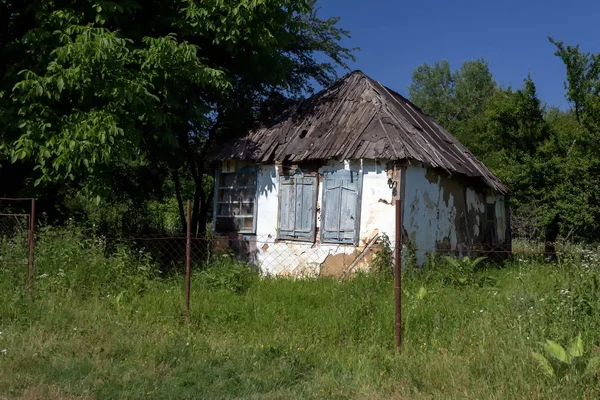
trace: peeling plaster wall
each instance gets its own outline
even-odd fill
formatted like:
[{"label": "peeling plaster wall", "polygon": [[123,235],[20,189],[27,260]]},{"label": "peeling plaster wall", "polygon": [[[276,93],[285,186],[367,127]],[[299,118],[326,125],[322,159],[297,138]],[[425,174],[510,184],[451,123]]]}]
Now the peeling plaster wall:
[{"label": "peeling plaster wall", "polygon": [[[279,201],[278,196],[278,185],[281,166],[273,165],[259,165],[258,170],[258,186],[256,235],[239,235],[246,243],[246,253],[250,255],[250,261],[259,265],[262,273],[268,275],[310,276],[329,275],[339,275],[356,259],[375,236],[385,234],[393,241],[395,236],[395,205],[392,191],[389,187],[385,161],[366,160],[342,161],[330,161],[321,166],[302,166],[303,170],[311,170],[319,173],[316,219],[316,238],[314,242],[306,242],[277,239]],[[451,255],[466,256],[474,245],[497,246],[503,246],[507,240],[507,216],[504,196],[495,194],[485,187],[474,187],[473,183],[459,176],[451,176],[418,163],[407,166],[405,176],[403,225],[404,265],[414,260],[419,267],[424,264],[428,253],[436,251]],[[320,243],[321,209],[323,184],[322,177],[323,172],[342,168],[363,172],[359,245],[326,244]],[[377,248],[372,248],[354,269],[367,268]],[[488,203],[494,209],[494,220],[488,221]]]},{"label": "peeling plaster wall", "polygon": [[[350,265],[375,235],[384,233],[393,239],[395,232],[395,211],[392,192],[388,185],[388,178],[385,168],[385,161],[377,162],[373,160],[357,160],[355,161],[330,161],[318,169],[320,176],[325,171],[343,168],[363,172],[363,178],[359,246],[320,243],[321,207],[323,183],[320,178],[317,196],[316,243],[285,240],[277,240],[278,212],[278,192],[279,170],[276,165],[260,165],[258,175],[259,195],[257,205],[256,259],[264,275],[314,276],[325,274],[337,275]],[[365,267],[365,263],[359,263],[358,268]],[[365,257],[366,261],[373,257]]]},{"label": "peeling plaster wall", "polygon": [[[413,257],[417,265],[422,266],[425,262],[427,253],[438,251],[449,255],[466,256],[473,245],[488,249],[505,244],[507,227],[504,196],[488,193],[490,189],[474,187],[462,177],[450,177],[436,170],[425,167],[421,164],[412,164],[407,167],[405,189],[403,222],[405,246],[408,251],[404,253],[404,258]],[[487,221],[487,203],[494,208],[494,221]]]}]

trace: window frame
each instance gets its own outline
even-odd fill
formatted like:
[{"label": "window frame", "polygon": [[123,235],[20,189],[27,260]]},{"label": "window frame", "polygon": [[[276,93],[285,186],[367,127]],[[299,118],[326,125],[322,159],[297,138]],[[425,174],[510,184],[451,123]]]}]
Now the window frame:
[{"label": "window frame", "polygon": [[[281,174],[278,178],[278,203],[277,226],[277,239],[279,240],[305,242],[315,243],[316,239],[316,223],[318,199],[319,178],[318,174],[303,173],[297,171],[293,174]],[[281,235],[281,228],[282,206],[282,198],[283,194],[282,185],[282,180],[286,178],[298,178],[302,179],[309,178],[314,179],[314,183],[309,186],[313,189],[314,198],[312,199],[313,205],[313,214],[311,220],[311,229],[308,236],[304,237],[291,235]],[[296,233],[296,210],[294,205],[294,219],[293,224],[294,228],[291,232]],[[297,192],[296,190],[296,182],[294,182],[294,198],[296,199]]]},{"label": "window frame", "polygon": [[[486,201],[486,205],[485,209],[486,219],[485,226],[486,228],[485,233],[487,237],[484,238],[484,240],[489,240],[491,246],[497,243],[496,218],[496,203],[490,203]],[[493,218],[490,218],[490,213],[493,213]]]},{"label": "window frame", "polygon": [[[362,206],[363,174],[363,170],[356,171],[354,170],[338,169],[336,170],[330,170],[324,171],[322,181],[323,181],[322,194],[321,211],[320,238],[320,242],[326,244],[342,244],[358,246],[360,238],[360,229]],[[357,190],[356,211],[356,215],[354,223],[354,235],[351,241],[344,240],[339,238],[337,240],[325,238],[325,226],[326,216],[328,211],[326,198],[327,184],[327,178],[326,174],[332,174],[337,172],[344,172],[355,173],[358,179]]]},{"label": "window frame", "polygon": [[[236,168],[234,172],[222,172],[221,169],[217,169],[215,173],[214,193],[213,214],[213,231],[216,233],[231,233],[252,234],[256,234],[259,190],[258,179],[258,167],[239,167],[241,168]],[[219,208],[219,204],[234,204],[234,203],[218,201],[219,190],[226,188],[225,186],[220,186],[220,178],[222,174],[237,174],[243,172],[253,172],[255,179],[254,196],[252,220],[252,229],[247,229],[228,231],[219,231],[217,228],[217,218],[250,218],[250,215],[236,216],[227,216],[217,215]],[[228,189],[241,188],[251,188],[248,186],[237,186],[233,187],[227,187]]]}]

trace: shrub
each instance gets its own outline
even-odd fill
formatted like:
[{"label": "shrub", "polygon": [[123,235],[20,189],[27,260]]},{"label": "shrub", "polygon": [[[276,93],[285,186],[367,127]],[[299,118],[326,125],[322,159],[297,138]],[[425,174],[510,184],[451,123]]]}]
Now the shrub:
[{"label": "shrub", "polygon": [[108,252],[106,244],[106,240],[101,237],[85,237],[76,227],[66,228],[43,228],[39,233],[35,250],[36,286],[37,290],[71,291],[83,295],[118,293],[125,291],[139,293],[143,291],[151,278],[155,277],[158,273],[158,269],[148,254],[143,251],[134,249],[122,244],[117,245]]},{"label": "shrub", "polygon": [[198,274],[197,280],[201,285],[210,290],[227,290],[236,293],[245,293],[253,284],[259,280],[258,272],[249,265],[236,260],[231,254],[223,254],[212,258],[208,266]]},{"label": "shrub", "polygon": [[394,266],[393,253],[391,248],[391,244],[389,238],[385,233],[381,237],[381,246],[375,255],[371,263],[371,270],[380,276],[385,279],[393,278],[394,272]]}]

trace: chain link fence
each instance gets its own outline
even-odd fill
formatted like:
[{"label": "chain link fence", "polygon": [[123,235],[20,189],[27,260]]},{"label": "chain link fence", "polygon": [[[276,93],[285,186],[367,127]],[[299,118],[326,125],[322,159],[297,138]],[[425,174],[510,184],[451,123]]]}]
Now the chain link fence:
[{"label": "chain link fence", "polygon": [[[190,251],[189,260],[193,269],[205,268],[218,261],[229,259],[249,264],[266,276],[312,277],[327,276],[345,279],[358,271],[385,268],[386,263],[391,266],[395,249],[394,243],[385,235],[376,235],[369,239],[362,240],[358,245],[281,240],[268,235],[262,236],[256,235],[231,234],[210,236],[205,238],[190,237]],[[414,270],[425,268],[430,264],[448,257],[462,259],[466,257],[472,259],[483,257],[486,263],[501,264],[508,260],[546,260],[559,257],[564,253],[574,251],[576,246],[565,242],[556,245],[556,252],[546,252],[544,243],[523,239],[513,239],[510,244],[494,245],[484,243],[449,247],[427,248],[414,246],[409,240],[404,240],[402,246],[402,264],[404,270]],[[117,237],[105,237],[106,251],[113,251],[120,246],[125,246],[133,251],[150,255],[151,259],[164,271],[177,270],[183,273],[186,262],[187,235],[183,234],[172,236],[146,235],[132,235]]]},{"label": "chain link fence", "polygon": [[[204,269],[228,260],[246,263],[267,276],[312,277],[326,276],[345,279],[357,272],[375,269],[392,268],[395,252],[395,242],[386,236],[379,234],[363,239],[356,245],[329,243],[321,243],[317,240],[305,241],[281,240],[270,235],[234,234],[210,234],[206,237],[194,237],[190,232],[172,235],[133,234],[109,237],[82,233],[80,246],[85,246],[89,243],[100,243],[105,254],[112,254],[123,249],[133,254],[142,254],[163,271],[185,271],[188,264],[192,270]],[[432,262],[444,261],[444,257],[463,258],[484,258],[486,263],[500,264],[508,260],[544,260],[561,257],[565,254],[576,255],[584,260],[586,256],[598,255],[597,249],[581,251],[581,247],[565,241],[555,244],[556,252],[548,253],[546,244],[517,234],[508,244],[493,245],[486,243],[463,245],[444,242],[435,248],[416,247],[408,238],[402,238],[401,260],[404,271],[425,268]],[[30,199],[0,199],[0,270],[4,264],[23,264],[23,277],[28,270],[29,284],[33,282],[33,266],[35,202]],[[42,238],[52,239],[40,232]]]},{"label": "chain link fence", "polygon": [[28,199],[0,198],[0,271],[5,266],[9,264],[23,265],[23,276],[27,275],[27,286],[32,287],[34,274],[33,265],[34,260],[33,255],[34,246],[35,212],[35,199]]}]

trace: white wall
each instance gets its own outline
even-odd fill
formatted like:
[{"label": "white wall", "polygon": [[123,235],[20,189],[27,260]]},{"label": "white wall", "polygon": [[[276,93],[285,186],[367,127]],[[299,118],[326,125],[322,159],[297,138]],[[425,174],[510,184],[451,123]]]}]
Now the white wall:
[{"label": "white wall", "polygon": [[317,226],[316,242],[281,241],[277,240],[278,202],[278,168],[273,165],[260,165],[258,177],[259,195],[257,203],[257,221],[256,244],[257,258],[263,274],[276,275],[282,274],[298,276],[314,276],[321,272],[322,265],[330,255],[343,255],[341,262],[346,265],[350,265],[359,253],[373,237],[384,233],[393,239],[395,232],[395,211],[392,196],[392,191],[388,186],[388,178],[385,168],[385,162],[377,162],[373,160],[342,161],[330,161],[319,169],[319,173],[342,168],[363,172],[363,183],[361,201],[360,239],[358,248],[352,245],[319,244],[319,233],[321,217],[321,207],[323,183],[320,179],[317,197]]},{"label": "white wall", "polygon": [[[243,239],[251,242],[251,250],[264,275],[318,276],[333,261],[337,268],[350,265],[374,236],[385,234],[393,241],[395,234],[395,206],[392,190],[388,185],[388,174],[385,169],[387,161],[358,160],[345,162],[330,161],[317,170],[321,176],[325,171],[343,168],[362,172],[362,182],[359,245],[320,244],[321,208],[323,183],[320,178],[317,195],[316,242],[305,242],[286,240],[277,240],[279,167],[272,165],[260,165],[258,173],[258,187],[256,235],[243,235]],[[467,184],[464,178],[452,177],[416,163],[407,167],[405,177],[405,195],[403,221],[405,236],[405,249],[415,252],[412,256],[406,250],[403,257],[414,256],[417,265],[423,265],[429,252],[442,249],[453,255],[464,256],[471,245],[481,243],[483,239],[486,214],[486,203],[495,204],[495,219],[497,242],[503,242],[506,238],[506,210],[503,196],[486,193]]]},{"label": "white wall", "polygon": [[486,225],[486,203],[495,204],[495,221],[497,242],[504,242],[506,238],[506,213],[504,196],[492,194],[469,186],[464,179],[449,177],[439,172],[426,168],[421,164],[416,163],[408,166],[406,172],[405,195],[403,226],[408,237],[405,244],[414,252],[415,261],[419,265],[423,265],[427,254],[440,249],[446,250],[447,255],[464,256],[468,254],[467,250],[474,244],[482,244],[485,240],[483,229]]}]

